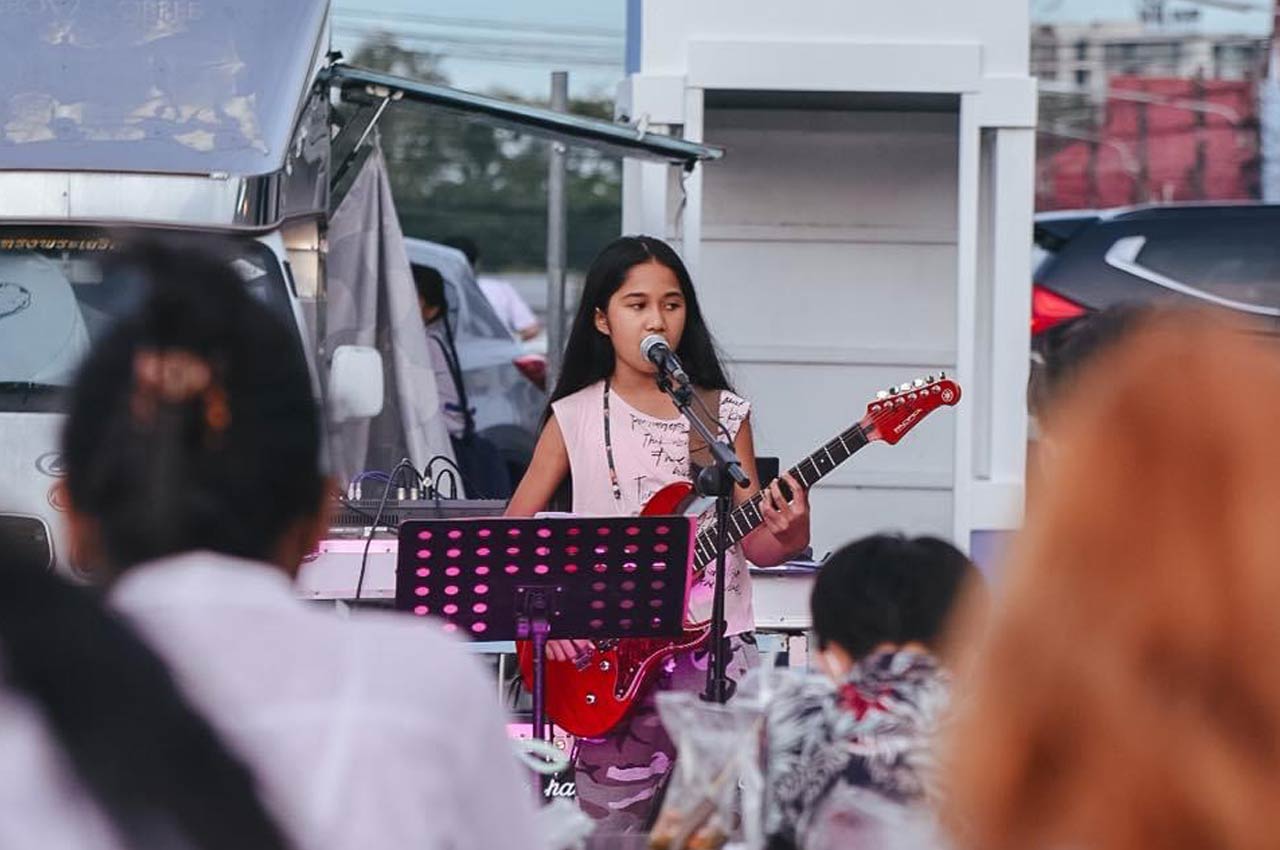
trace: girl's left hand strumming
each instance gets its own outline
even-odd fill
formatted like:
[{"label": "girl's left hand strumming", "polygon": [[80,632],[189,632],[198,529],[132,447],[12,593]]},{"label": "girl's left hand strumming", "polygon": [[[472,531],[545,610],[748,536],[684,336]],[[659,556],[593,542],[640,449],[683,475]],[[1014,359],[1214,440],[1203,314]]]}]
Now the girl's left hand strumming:
[{"label": "girl's left hand strumming", "polygon": [[782,474],[782,479],[790,489],[791,501],[785,499],[777,478],[762,491],[761,510],[764,525],[786,552],[793,554],[808,545],[810,538],[810,517],[807,493],[789,472]]}]

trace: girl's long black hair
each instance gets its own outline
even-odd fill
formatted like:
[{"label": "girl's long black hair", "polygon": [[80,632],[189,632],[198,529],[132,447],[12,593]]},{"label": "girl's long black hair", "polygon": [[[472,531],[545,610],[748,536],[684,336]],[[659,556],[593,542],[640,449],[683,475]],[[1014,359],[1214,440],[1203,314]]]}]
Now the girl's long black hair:
[{"label": "girl's long black hair", "polygon": [[671,270],[679,282],[686,306],[686,321],[677,354],[694,384],[705,389],[732,390],[720,360],[716,346],[703,317],[688,270],[674,250],[660,239],[648,236],[626,236],[613,241],[600,252],[588,270],[579,307],[570,332],[563,359],[562,371],[550,398],[554,402],[611,375],[615,367],[615,355],[610,339],[596,328],[594,318],[596,309],[605,310],[609,300],[618,290],[633,267],[649,262],[656,262]]},{"label": "girl's long black hair", "polygon": [[171,847],[177,850],[285,850],[290,844],[258,796],[251,772],[221,741],[209,723],[193,710],[161,661],[120,618],[109,612],[85,587],[74,586],[22,554],[19,545],[0,536],[0,676],[4,686],[31,701],[81,783],[129,848]]}]

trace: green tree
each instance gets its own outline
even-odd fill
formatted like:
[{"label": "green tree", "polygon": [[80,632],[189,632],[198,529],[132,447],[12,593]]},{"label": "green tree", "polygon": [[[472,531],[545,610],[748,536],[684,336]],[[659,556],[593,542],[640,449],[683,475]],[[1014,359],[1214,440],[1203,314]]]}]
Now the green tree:
[{"label": "green tree", "polygon": [[[389,108],[380,123],[379,131],[402,228],[408,235],[438,240],[454,235],[468,235],[478,243],[486,269],[532,270],[545,267],[548,142],[439,110],[398,103]],[[584,270],[599,249],[619,234],[621,225],[621,161],[581,148],[570,148],[567,171],[568,221],[568,256],[570,268]],[[440,55],[403,49],[389,33],[372,36],[351,58],[352,64],[435,83],[449,83],[439,69]],[[570,108],[573,113],[608,119],[612,115],[612,104],[606,100],[572,99]]]}]

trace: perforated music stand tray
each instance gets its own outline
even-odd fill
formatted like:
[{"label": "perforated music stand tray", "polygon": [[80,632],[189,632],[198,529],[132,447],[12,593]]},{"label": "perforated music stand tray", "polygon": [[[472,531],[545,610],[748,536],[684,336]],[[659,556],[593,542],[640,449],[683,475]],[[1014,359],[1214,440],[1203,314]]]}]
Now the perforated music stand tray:
[{"label": "perforated music stand tray", "polygon": [[400,525],[396,578],[396,608],[421,616],[444,618],[445,628],[478,640],[532,640],[534,647],[534,736],[544,735],[543,651],[546,639],[593,639],[677,637],[682,633],[690,588],[695,519],[687,516],[651,517],[573,517],[411,520]]}]

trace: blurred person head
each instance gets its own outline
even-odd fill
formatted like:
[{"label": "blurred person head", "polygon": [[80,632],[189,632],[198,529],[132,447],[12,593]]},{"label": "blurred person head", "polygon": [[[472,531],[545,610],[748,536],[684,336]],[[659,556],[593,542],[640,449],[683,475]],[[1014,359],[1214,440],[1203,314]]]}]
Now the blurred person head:
[{"label": "blurred person head", "polygon": [[857,661],[875,652],[908,649],[938,653],[952,612],[963,591],[982,582],[977,570],[965,555],[948,542],[930,536],[912,537],[879,533],[850,543],[832,554],[819,571],[810,598],[813,626],[824,667],[833,678],[843,679]]},{"label": "blurred person head", "polygon": [[[210,850],[283,850],[288,843],[260,801],[249,769],[227,750],[209,724],[191,708],[163,664],[126,624],[103,607],[84,587],[71,585],[0,536],[0,687],[31,705],[83,790],[91,796],[124,847],[165,847]],[[22,784],[21,791],[0,791],[15,806],[27,795],[70,796],[61,782],[40,787],[41,766],[23,760],[41,751],[26,745],[5,753],[9,776]],[[1,832],[12,837],[22,813],[8,809]],[[20,722],[20,716],[0,714],[0,724]],[[16,732],[30,738],[35,730],[19,724]],[[32,824],[44,834],[45,825]],[[55,835],[59,826],[47,825]]]},{"label": "blurred person head", "polygon": [[117,260],[107,273],[134,276],[146,291],[138,308],[119,320],[88,355],[71,390],[70,409],[63,435],[70,531],[78,559],[117,574],[137,564],[189,551],[204,550],[277,564],[293,572],[325,529],[325,480],[320,470],[321,430],[307,367],[294,333],[249,294],[235,271],[220,257],[188,245],[141,241]]},{"label": "blurred person head", "polygon": [[1280,527],[1274,513],[1280,494],[1280,448],[1274,436],[1280,416],[1280,346],[1218,319],[1179,313],[1152,318],[1081,375],[1055,414],[1056,451],[1050,460],[1052,484],[1032,507],[976,658],[954,725],[949,754],[950,819],[961,847],[985,850],[1178,850],[1243,850],[1273,845],[1280,830],[1280,706],[1280,620],[1274,607],[1280,593]]},{"label": "blurred person head", "polygon": [[436,268],[424,265],[413,265],[412,270],[414,283],[421,313],[424,323],[429,324],[448,311],[448,307],[443,276]]},{"label": "blurred person head", "polygon": [[1146,318],[1153,314],[1153,308],[1142,304],[1123,303],[1113,305],[1071,320],[1047,331],[1050,338],[1043,355],[1044,362],[1038,371],[1038,378],[1031,390],[1028,401],[1030,414],[1040,420],[1050,414],[1058,401],[1065,396],[1083,371],[1097,359],[1105,357]]},{"label": "blurred person head", "polygon": [[444,239],[441,244],[455,249],[463,253],[474,272],[478,268],[478,264],[481,258],[477,243],[471,237],[463,235],[453,235]]}]

